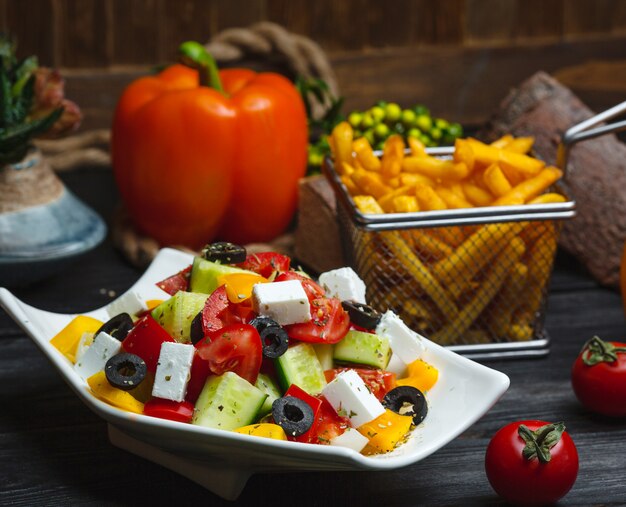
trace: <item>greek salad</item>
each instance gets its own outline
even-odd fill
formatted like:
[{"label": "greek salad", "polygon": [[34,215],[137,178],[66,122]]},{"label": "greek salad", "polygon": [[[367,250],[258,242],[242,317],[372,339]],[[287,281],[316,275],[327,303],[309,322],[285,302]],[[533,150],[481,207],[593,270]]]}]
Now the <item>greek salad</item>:
[{"label": "greek salad", "polygon": [[96,397],[122,410],[196,425],[262,437],[322,445],[344,446],[367,455],[390,452],[404,442],[412,429],[426,418],[428,411],[427,395],[440,374],[435,367],[422,360],[423,338],[408,328],[391,310],[382,314],[366,304],[366,285],[351,268],[340,268],[321,274],[316,282],[303,272],[292,268],[290,257],[274,252],[248,254],[244,248],[228,243],[208,244],[189,267],[156,284],[168,298],[144,301],[131,290],[106,308],[110,318],[106,323],[87,316],[77,316],[50,341],[73,364],[76,372],[84,379]]}]

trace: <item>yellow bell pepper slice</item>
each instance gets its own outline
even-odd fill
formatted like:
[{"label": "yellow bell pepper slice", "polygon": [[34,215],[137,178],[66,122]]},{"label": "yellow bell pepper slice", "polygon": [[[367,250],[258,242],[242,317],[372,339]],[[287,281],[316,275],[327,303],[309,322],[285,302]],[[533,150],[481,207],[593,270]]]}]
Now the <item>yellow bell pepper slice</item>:
[{"label": "yellow bell pepper slice", "polygon": [[407,365],[408,374],[406,378],[397,379],[397,385],[402,386],[412,386],[424,393],[433,387],[438,379],[439,372],[435,367],[420,359],[418,359]]},{"label": "yellow bell pepper slice", "polygon": [[363,451],[364,454],[371,454],[386,453],[391,451],[404,441],[411,427],[413,418],[408,415],[401,415],[386,408],[385,412],[375,419],[357,428],[360,433],[369,439],[369,442]]},{"label": "yellow bell pepper slice", "polygon": [[155,308],[165,301],[161,299],[152,299],[146,301],[146,305],[149,311],[153,310]]},{"label": "yellow bell pepper slice", "polygon": [[232,431],[242,434],[250,435],[279,440],[288,440],[282,427],[276,424],[266,423],[262,423],[258,424],[248,425]]},{"label": "yellow bell pepper slice", "polygon": [[51,344],[73,363],[76,361],[76,353],[79,342],[83,334],[87,332],[94,333],[103,325],[103,322],[87,316],[77,316],[65,327],[50,340]]},{"label": "yellow bell pepper slice", "polygon": [[132,395],[125,391],[111,386],[107,379],[104,371],[100,371],[87,379],[87,382],[95,396],[109,404],[121,409],[139,414],[142,414],[144,410],[144,404],[135,399]]},{"label": "yellow bell pepper slice", "polygon": [[268,283],[269,280],[260,275],[253,273],[233,273],[220,276],[218,279],[218,286],[225,285],[226,294],[230,302],[235,303],[240,303],[251,297],[252,293],[252,289],[255,284],[262,283]]}]

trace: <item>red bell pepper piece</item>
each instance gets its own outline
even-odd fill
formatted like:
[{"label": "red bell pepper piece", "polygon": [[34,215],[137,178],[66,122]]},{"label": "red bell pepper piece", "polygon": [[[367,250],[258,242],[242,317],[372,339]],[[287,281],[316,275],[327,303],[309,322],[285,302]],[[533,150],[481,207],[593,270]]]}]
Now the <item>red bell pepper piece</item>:
[{"label": "red bell pepper piece", "polygon": [[187,423],[191,421],[193,415],[194,407],[192,403],[185,401],[180,402],[159,398],[153,398],[144,404],[144,414],[149,416]]},{"label": "red bell pepper piece", "polygon": [[188,383],[186,397],[185,395],[185,400],[194,404],[195,404],[202,390],[207,379],[211,373],[209,362],[206,360],[201,358],[196,351],[193,359],[190,374],[190,379]]},{"label": "red bell pepper piece", "polygon": [[301,400],[308,404],[313,411],[313,422],[310,428],[306,432],[299,436],[295,437],[287,435],[288,439],[306,443],[314,443],[317,437],[317,429],[319,422],[319,418],[322,402],[323,401],[311,395],[293,383],[285,393],[285,396],[292,396]]},{"label": "red bell pepper piece", "polygon": [[140,357],[145,361],[148,371],[155,373],[162,343],[175,341],[154,319],[149,313],[138,321],[133,328],[122,342],[122,348],[127,352],[135,354]]}]

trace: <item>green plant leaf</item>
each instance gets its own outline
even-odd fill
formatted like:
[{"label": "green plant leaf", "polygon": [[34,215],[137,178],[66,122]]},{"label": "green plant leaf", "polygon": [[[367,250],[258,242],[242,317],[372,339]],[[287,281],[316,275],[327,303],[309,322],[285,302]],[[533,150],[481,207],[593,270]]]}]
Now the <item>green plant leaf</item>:
[{"label": "green plant leaf", "polygon": [[22,60],[16,67],[14,72],[15,80],[11,91],[14,98],[20,96],[24,87],[30,79],[34,77],[33,75],[38,66],[38,60],[36,56],[32,56]]}]

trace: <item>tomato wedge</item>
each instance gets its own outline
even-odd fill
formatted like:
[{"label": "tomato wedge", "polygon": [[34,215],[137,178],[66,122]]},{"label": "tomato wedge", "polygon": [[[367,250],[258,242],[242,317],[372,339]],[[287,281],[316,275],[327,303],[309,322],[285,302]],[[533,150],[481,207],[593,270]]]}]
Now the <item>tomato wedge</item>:
[{"label": "tomato wedge", "polygon": [[257,330],[252,325],[240,323],[225,326],[210,336],[210,341],[203,340],[197,344],[197,355],[208,363],[210,371],[215,375],[220,375],[228,371],[232,371],[252,384],[256,381],[263,360],[261,339]]},{"label": "tomato wedge", "polygon": [[175,341],[157,322],[152,316],[148,313],[138,321],[125,338],[122,343],[122,347],[125,351],[136,355],[142,358],[146,364],[148,371],[154,373],[156,370],[162,343]]},{"label": "tomato wedge", "polygon": [[302,285],[309,300],[311,302],[315,299],[325,297],[325,291],[321,286],[311,279],[301,274],[294,271],[288,271],[277,276],[275,282],[293,280],[298,280],[302,282]]},{"label": "tomato wedge", "polygon": [[237,264],[237,267],[251,271],[252,271],[266,278],[269,278],[273,272],[285,272],[289,270],[291,261],[290,257],[274,252],[261,252],[263,253],[248,254],[245,261],[243,263]]},{"label": "tomato wedge", "polygon": [[194,405],[186,401],[178,402],[160,398],[153,398],[144,405],[144,414],[149,416],[187,423],[191,421],[194,409]]},{"label": "tomato wedge", "polygon": [[179,291],[187,291],[189,284],[189,280],[192,267],[191,265],[186,268],[175,274],[155,284],[161,289],[170,295],[175,295]]},{"label": "tomato wedge", "polygon": [[331,381],[340,373],[349,369],[353,369],[361,378],[369,389],[376,397],[379,401],[383,399],[387,392],[396,387],[396,374],[391,372],[378,369],[342,367],[324,371],[327,382]]},{"label": "tomato wedge", "polygon": [[349,422],[348,418],[340,417],[326,399],[320,395],[322,403],[317,413],[315,427],[314,431],[309,433],[309,442],[320,444],[329,444],[332,439],[342,434],[349,426]]},{"label": "tomato wedge", "polygon": [[242,312],[238,305],[229,302],[225,286],[219,286],[208,298],[202,311],[202,324],[204,335],[206,336],[211,334],[230,324],[235,324],[243,322]]},{"label": "tomato wedge", "polygon": [[293,339],[305,342],[318,343],[329,343],[333,344],[338,342],[344,338],[350,327],[350,319],[348,313],[343,309],[340,301],[336,298],[330,298],[322,297],[311,300],[311,320],[308,322],[289,325],[284,327],[289,337]]}]

